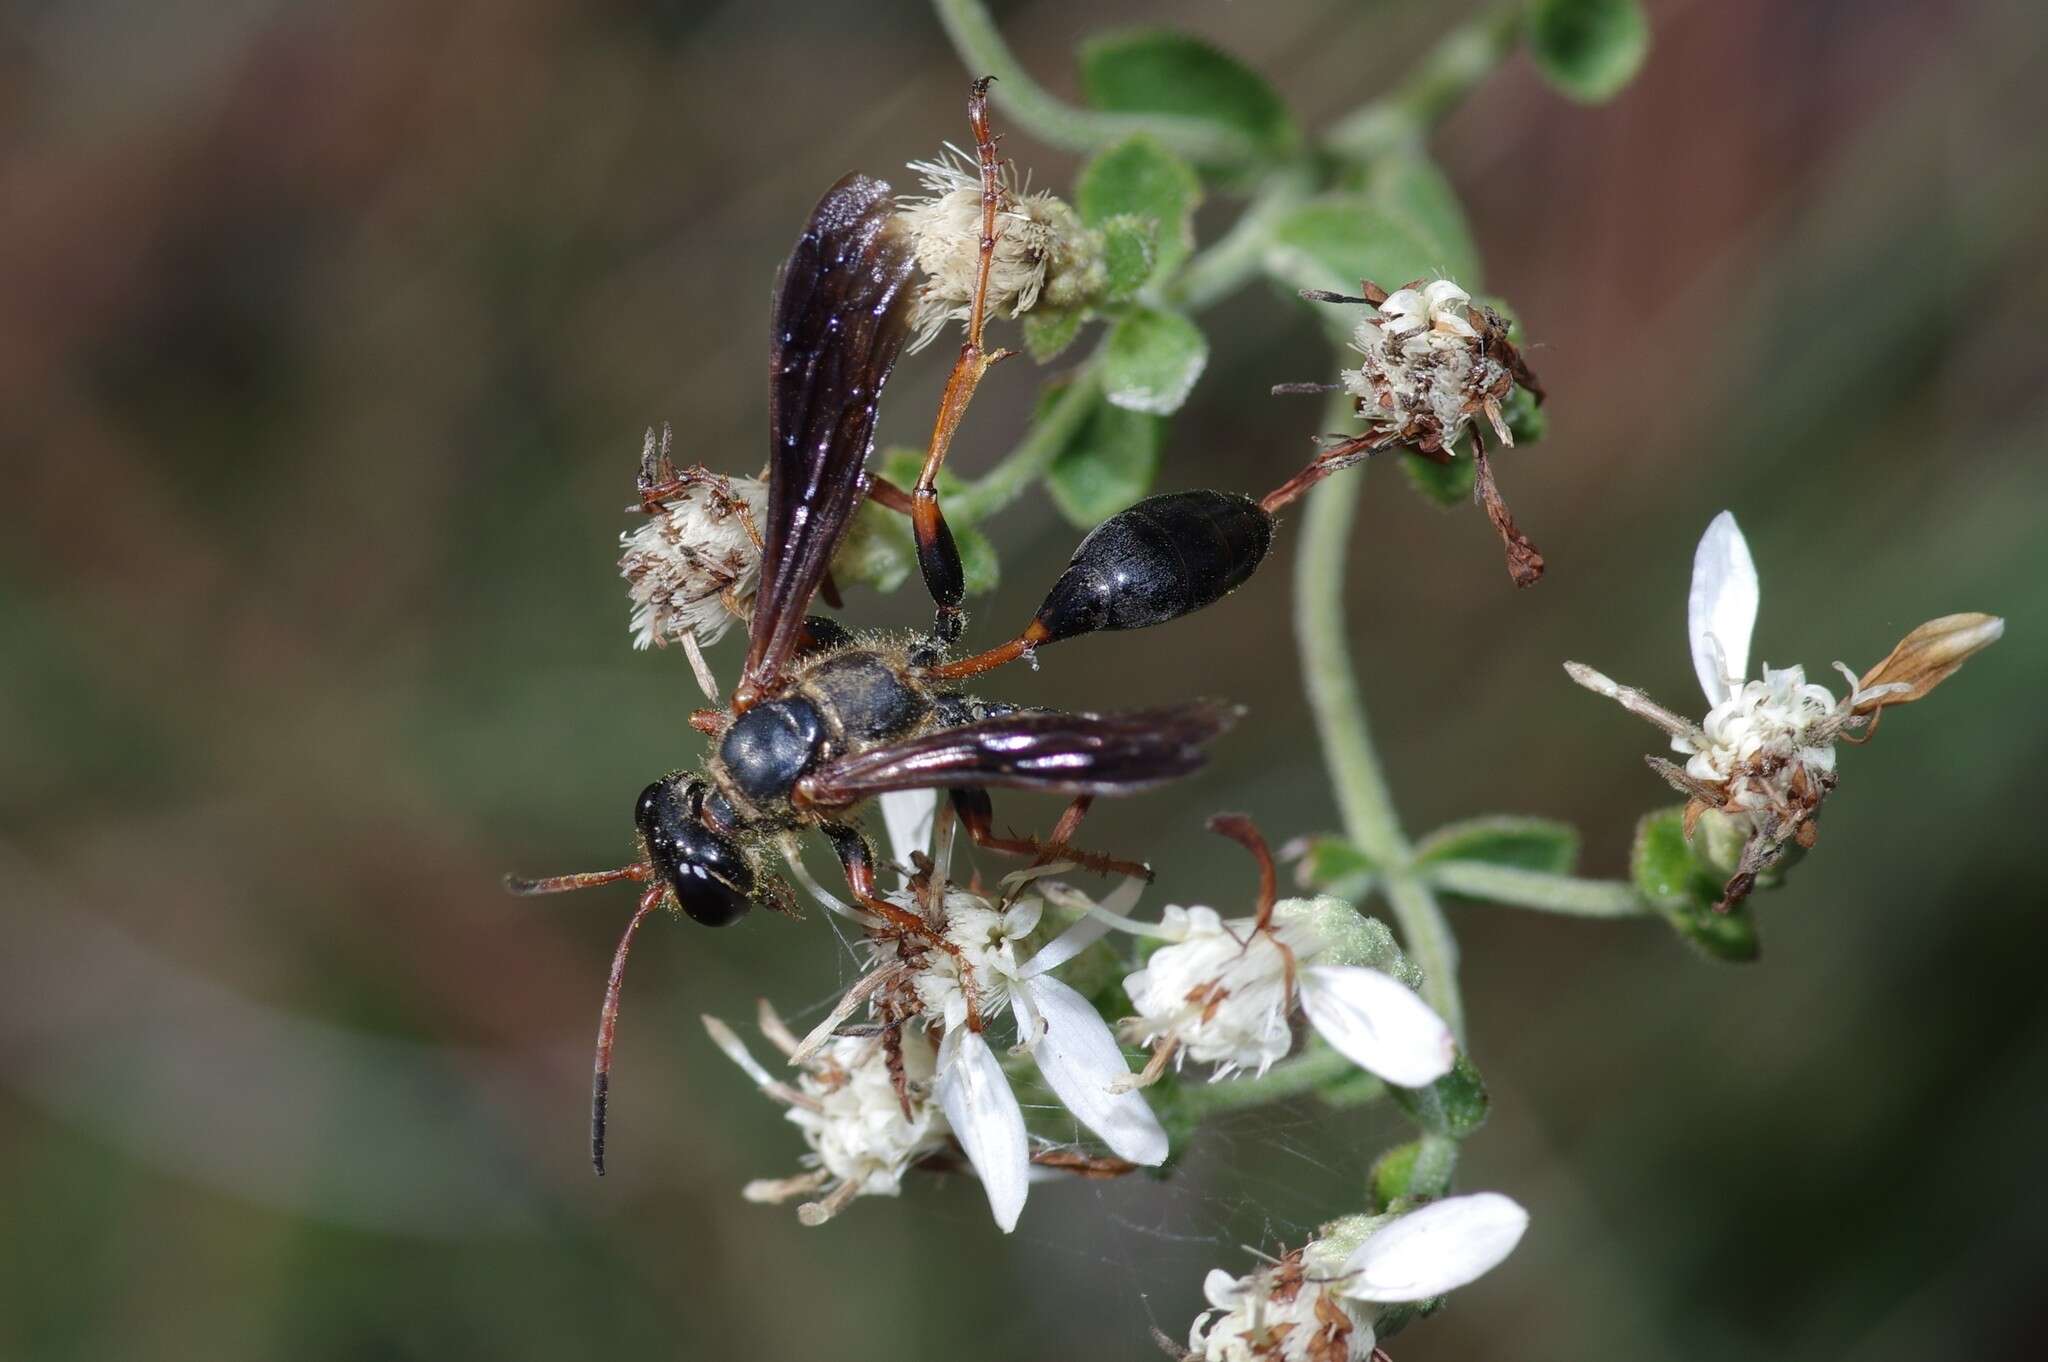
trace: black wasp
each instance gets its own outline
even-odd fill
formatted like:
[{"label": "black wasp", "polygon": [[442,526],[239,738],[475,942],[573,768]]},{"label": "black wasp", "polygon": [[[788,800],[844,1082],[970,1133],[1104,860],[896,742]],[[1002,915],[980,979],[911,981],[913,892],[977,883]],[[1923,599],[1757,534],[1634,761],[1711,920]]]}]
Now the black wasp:
[{"label": "black wasp", "polygon": [[[637,926],[662,904],[713,927],[737,921],[754,902],[794,912],[794,895],[770,861],[804,827],[822,830],[837,854],[854,901],[891,929],[945,947],[923,918],[877,893],[874,852],[854,818],[858,805],[889,791],[944,789],[975,844],[1018,855],[1060,856],[1102,869],[1139,868],[1064,846],[1093,796],[1132,792],[1194,771],[1206,758],[1202,747],[1234,722],[1236,709],[1206,700],[1112,715],[1049,712],[971,698],[959,684],[1042,645],[1094,631],[1156,625],[1217,601],[1249,577],[1271,544],[1272,519],[1252,499],[1206,490],[1152,496],[1103,523],[1086,537],[1027,628],[1009,643],[969,658],[945,659],[958,607],[959,558],[931,495],[913,522],[941,619],[929,640],[857,640],[829,619],[805,614],[860,503],[867,495],[909,511],[910,496],[865,473],[880,393],[904,339],[915,263],[887,184],[850,174],[824,194],[781,272],[772,314],[769,471],[761,572],[743,674],[728,709],[700,711],[693,722],[715,740],[701,771],[674,771],[645,788],[634,807],[640,858],[621,869],[507,882],[514,892],[536,895],[631,880],[648,885],[616,949],[601,1015],[593,1090],[593,1164],[603,1173],[607,1078],[624,965]],[[1067,794],[1075,800],[1050,841],[996,836],[988,791],[994,787]],[[976,87],[976,132],[986,162],[993,151]],[[674,489],[644,485],[650,505]]]}]

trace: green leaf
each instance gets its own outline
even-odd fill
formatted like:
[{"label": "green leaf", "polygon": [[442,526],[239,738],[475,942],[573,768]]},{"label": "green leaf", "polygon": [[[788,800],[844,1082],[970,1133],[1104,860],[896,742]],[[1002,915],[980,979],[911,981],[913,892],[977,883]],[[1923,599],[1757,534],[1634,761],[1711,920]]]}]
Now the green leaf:
[{"label": "green leaf", "polygon": [[[840,582],[864,584],[886,593],[896,590],[916,569],[915,541],[906,518],[869,500],[858,511],[852,528],[833,561],[833,571]],[[971,524],[949,516],[949,525],[961,554],[966,593],[979,596],[993,589],[999,580],[999,566],[993,543]],[[905,490],[915,485],[923,467],[924,451],[906,446],[885,447],[876,465],[876,472]],[[942,502],[965,487],[961,480],[942,468],[936,483]]]},{"label": "green leaf", "polygon": [[1040,306],[1026,313],[1021,324],[1025,347],[1034,362],[1042,365],[1048,363],[1066,350],[1078,336],[1087,319],[1087,312],[1082,308],[1059,309]]},{"label": "green leaf", "polygon": [[1100,370],[1105,396],[1111,404],[1134,411],[1166,416],[1181,407],[1208,360],[1207,342],[1196,325],[1180,314],[1149,308],[1137,308],[1116,322],[1105,341]]},{"label": "green leaf", "polygon": [[1101,152],[1083,168],[1076,188],[1076,205],[1087,225],[1102,229],[1110,237],[1112,289],[1116,275],[1114,220],[1127,217],[1150,223],[1153,230],[1152,273],[1163,277],[1177,270],[1194,249],[1192,215],[1201,198],[1201,184],[1194,170],[1150,136],[1139,134]]},{"label": "green leaf", "polygon": [[893,592],[905,582],[915,568],[915,548],[906,518],[869,500],[860,507],[846,537],[833,558],[832,571],[841,585],[862,584],[884,593]]},{"label": "green leaf", "polygon": [[1362,900],[1370,893],[1377,870],[1376,864],[1360,849],[1338,834],[1324,834],[1304,839],[1295,874],[1298,883],[1302,886],[1355,902]]},{"label": "green leaf", "polygon": [[1262,77],[1202,40],[1166,29],[1138,28],[1095,35],[1082,44],[1080,52],[1081,82],[1086,100],[1095,108],[1112,112],[1165,114],[1229,126],[1243,133],[1274,160],[1296,151],[1301,138],[1284,103]]},{"label": "green leaf", "polygon": [[1126,301],[1135,295],[1154,274],[1156,261],[1155,238],[1156,229],[1151,219],[1128,215],[1121,215],[1108,220],[1103,229],[1104,242],[1103,259],[1105,278],[1102,300],[1113,303]]},{"label": "green leaf", "polygon": [[1090,528],[1132,504],[1146,494],[1158,469],[1163,419],[1097,402],[1074,439],[1056,457],[1046,475],[1047,489],[1061,513],[1076,526]]},{"label": "green leaf", "polygon": [[1449,463],[1439,463],[1417,454],[1399,458],[1398,463],[1410,487],[1427,502],[1444,509],[1462,506],[1472,501],[1476,482],[1476,464],[1467,448],[1461,445],[1455,457]]},{"label": "green leaf", "polygon": [[1535,0],[1528,13],[1524,35],[1532,57],[1543,76],[1565,96],[1588,104],[1610,100],[1631,81],[1644,62],[1649,42],[1649,23],[1639,0]]},{"label": "green leaf", "polygon": [[1448,825],[1422,839],[1415,848],[1414,859],[1417,865],[1446,861],[1475,861],[1559,875],[1572,873],[1580,844],[1576,830],[1568,824],[1540,818],[1501,815],[1479,818]]},{"label": "green leaf", "polygon": [[999,567],[997,555],[992,541],[976,527],[962,525],[949,525],[961,557],[965,592],[972,597],[993,591],[999,582]]},{"label": "green leaf", "polygon": [[[1470,291],[1477,291],[1482,264],[1461,203],[1447,176],[1420,151],[1386,158],[1375,164],[1365,182],[1363,193],[1368,201],[1422,244],[1434,262],[1428,272],[1434,277],[1450,278]],[[1380,280],[1391,287],[1411,276],[1399,280]]]},{"label": "green leaf", "polygon": [[[1273,225],[1263,263],[1268,274],[1291,289],[1322,289],[1354,294],[1362,281],[1370,280],[1391,290],[1418,278],[1435,278],[1446,260],[1440,248],[1382,210],[1360,193],[1319,197],[1282,217]],[[1356,308],[1332,305],[1317,309],[1334,339],[1347,340],[1357,323]]]},{"label": "green leaf", "polygon": [[1479,1073],[1466,1054],[1460,1051],[1453,1070],[1428,1087],[1410,1090],[1389,1084],[1389,1094],[1426,1132],[1463,1140],[1485,1123],[1491,1101]]},{"label": "green leaf", "polygon": [[1711,958],[1743,963],[1757,959],[1761,943],[1747,902],[1728,913],[1715,912],[1713,905],[1721,895],[1722,879],[1700,857],[1684,835],[1684,810],[1682,806],[1650,813],[1639,821],[1631,856],[1631,877],[1638,891],[1684,939]]}]

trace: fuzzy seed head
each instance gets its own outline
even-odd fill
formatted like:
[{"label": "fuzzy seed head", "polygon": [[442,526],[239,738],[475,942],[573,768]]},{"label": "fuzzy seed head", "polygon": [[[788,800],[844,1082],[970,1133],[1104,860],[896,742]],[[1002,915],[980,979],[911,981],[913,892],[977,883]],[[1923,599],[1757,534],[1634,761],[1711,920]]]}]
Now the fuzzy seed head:
[{"label": "fuzzy seed head", "polygon": [[765,514],[767,484],[759,479],[705,474],[669,498],[639,526],[621,535],[620,573],[628,583],[635,648],[665,646],[692,634],[704,647],[716,642],[737,621],[750,615],[759,580],[760,550],[754,536]]},{"label": "fuzzy seed head", "polygon": [[[1038,305],[1063,308],[1080,305],[1100,292],[1106,282],[1102,237],[1084,226],[1072,208],[1051,194],[1020,192],[1006,166],[986,302],[988,314],[1015,318]],[[937,160],[910,163],[926,190],[925,197],[899,199],[899,216],[909,231],[924,280],[917,292],[912,318],[913,351],[930,343],[950,321],[969,318],[978,269],[982,221],[981,181],[973,157],[951,147]]]},{"label": "fuzzy seed head", "polygon": [[1344,386],[1357,398],[1359,415],[1390,444],[1409,444],[1428,452],[1450,447],[1473,415],[1486,413],[1504,443],[1512,443],[1498,414],[1515,386],[1516,376],[1501,352],[1509,325],[1493,311],[1474,306],[1468,293],[1453,282],[1441,279],[1393,292],[1360,322],[1353,335],[1353,348],[1362,356],[1359,368],[1342,371]]}]

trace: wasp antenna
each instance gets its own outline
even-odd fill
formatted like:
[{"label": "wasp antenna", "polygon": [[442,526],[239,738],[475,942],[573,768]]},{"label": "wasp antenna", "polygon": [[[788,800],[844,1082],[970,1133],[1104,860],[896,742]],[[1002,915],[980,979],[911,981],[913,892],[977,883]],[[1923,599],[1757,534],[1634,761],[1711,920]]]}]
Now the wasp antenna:
[{"label": "wasp antenna", "polygon": [[664,888],[655,884],[643,893],[615,951],[602,1008],[595,1052],[592,1095],[591,1146],[593,1168],[598,1176],[605,1176],[605,1149],[609,1070],[617,1022],[624,968],[636,932],[641,923],[662,901]]},{"label": "wasp antenna", "polygon": [[1273,385],[1270,390],[1272,396],[1323,394],[1341,389],[1344,385],[1340,383],[1308,382],[1287,382]]},{"label": "wasp antenna", "polygon": [[1258,866],[1259,878],[1258,921],[1262,928],[1270,923],[1277,897],[1277,872],[1268,844],[1250,817],[1243,814],[1218,814],[1208,819],[1207,828],[1237,842],[1251,852]]},{"label": "wasp antenna", "polygon": [[530,879],[507,874],[502,879],[508,893],[518,896],[533,896],[567,892],[627,881],[645,881],[653,874],[650,863],[640,862],[611,870],[575,873],[535,879]]}]

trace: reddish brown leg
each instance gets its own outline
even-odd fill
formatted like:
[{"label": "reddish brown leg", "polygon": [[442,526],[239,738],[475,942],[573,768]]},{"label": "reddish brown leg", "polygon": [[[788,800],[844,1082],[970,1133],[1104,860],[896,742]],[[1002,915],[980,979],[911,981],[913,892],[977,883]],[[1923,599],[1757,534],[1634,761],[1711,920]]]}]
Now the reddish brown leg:
[{"label": "reddish brown leg", "polygon": [[645,891],[617,946],[611,967],[598,1030],[593,1076],[591,1134],[592,1163],[598,1176],[605,1175],[605,1150],[608,1097],[608,1077],[617,1023],[624,968],[636,932],[642,921],[663,901],[666,887],[656,883]]},{"label": "reddish brown leg", "polygon": [[1374,434],[1347,439],[1322,451],[1298,473],[1262,498],[1259,505],[1270,515],[1295,501],[1321,481],[1336,472],[1354,465],[1383,447],[1383,438]]},{"label": "reddish brown leg", "polygon": [[984,343],[988,282],[1000,227],[1000,210],[1006,196],[996,144],[987,118],[987,78],[974,82],[969,101],[969,117],[974,136],[981,181],[982,211],[978,263],[965,340],[947,380],[923,467],[910,496],[910,513],[922,574],[936,606],[934,634],[942,643],[957,639],[961,624],[960,603],[964,594],[964,575],[957,546],[940,510],[935,482],[953,438],[985,372],[1011,352],[985,350]]},{"label": "reddish brown leg", "polygon": [[1476,424],[1472,427],[1476,476],[1476,491],[1504,547],[1509,572],[1517,587],[1531,586],[1541,579],[1545,568],[1545,558],[1518,528],[1495,484],[1482,436]]},{"label": "reddish brown leg", "polygon": [[1049,631],[1041,621],[1035,619],[1021,634],[1009,641],[978,654],[928,668],[926,674],[938,680],[958,680],[980,675],[1023,657],[1050,637]]},{"label": "reddish brown leg", "polygon": [[846,824],[826,823],[821,825],[840,861],[851,895],[860,906],[884,921],[900,933],[917,937],[955,957],[961,966],[960,977],[969,1012],[968,1025],[978,1032],[982,1026],[975,987],[961,949],[920,915],[889,901],[878,892],[875,880],[873,854],[859,828]]},{"label": "reddish brown leg", "polygon": [[1092,803],[1092,796],[1077,796],[1062,814],[1049,839],[999,836],[993,829],[993,804],[986,790],[972,788],[949,791],[951,801],[974,845],[1006,854],[1031,858],[1035,865],[1068,859],[1087,869],[1104,875],[1119,874],[1150,880],[1154,877],[1150,866],[1072,847],[1070,841]]},{"label": "reddish brown leg", "polygon": [[[1252,933],[1245,944],[1261,933],[1269,931],[1277,900],[1277,870],[1267,842],[1249,816],[1240,814],[1217,814],[1207,822],[1210,829],[1239,843],[1253,855],[1259,874],[1259,893],[1257,913]],[[1293,951],[1274,934],[1272,941],[1282,954],[1285,963],[1287,996],[1290,1000],[1294,997],[1296,963]]]}]

